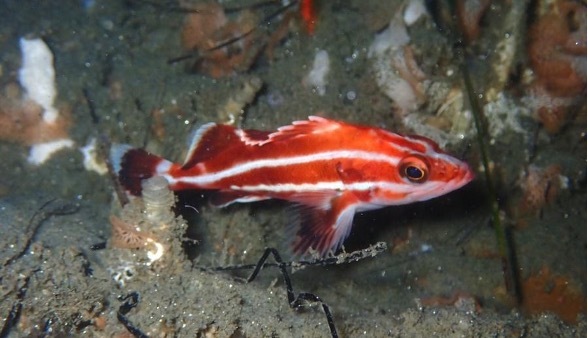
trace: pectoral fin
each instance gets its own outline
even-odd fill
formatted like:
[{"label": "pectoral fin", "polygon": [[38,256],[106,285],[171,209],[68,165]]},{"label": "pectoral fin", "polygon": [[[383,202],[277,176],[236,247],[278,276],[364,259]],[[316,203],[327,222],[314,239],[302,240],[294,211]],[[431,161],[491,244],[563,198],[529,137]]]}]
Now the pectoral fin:
[{"label": "pectoral fin", "polygon": [[345,193],[332,199],[330,208],[324,209],[302,206],[300,208],[300,217],[297,224],[294,224],[295,230],[295,240],[293,244],[293,252],[300,255],[307,253],[309,250],[318,252],[319,255],[323,256],[330,251],[334,251],[338,249],[349,235],[358,201],[354,194],[350,193]]}]

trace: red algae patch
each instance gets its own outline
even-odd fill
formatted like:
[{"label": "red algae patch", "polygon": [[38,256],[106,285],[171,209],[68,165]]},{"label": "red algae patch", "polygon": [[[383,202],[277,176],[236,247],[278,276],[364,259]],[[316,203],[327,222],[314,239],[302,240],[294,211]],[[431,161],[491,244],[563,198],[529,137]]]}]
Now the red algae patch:
[{"label": "red algae patch", "polygon": [[561,165],[553,164],[544,168],[532,165],[528,167],[526,172],[520,179],[520,187],[523,193],[517,209],[520,217],[535,215],[539,215],[542,209],[556,200],[562,190],[568,184],[562,181],[561,170]]},{"label": "red algae patch", "polygon": [[522,284],[523,300],[522,306],[523,312],[529,315],[535,315],[547,312],[551,312],[555,314],[568,324],[575,324],[579,314],[586,313],[586,296],[577,285],[575,285],[565,277],[552,274],[548,267],[544,266],[540,271],[524,280]]}]

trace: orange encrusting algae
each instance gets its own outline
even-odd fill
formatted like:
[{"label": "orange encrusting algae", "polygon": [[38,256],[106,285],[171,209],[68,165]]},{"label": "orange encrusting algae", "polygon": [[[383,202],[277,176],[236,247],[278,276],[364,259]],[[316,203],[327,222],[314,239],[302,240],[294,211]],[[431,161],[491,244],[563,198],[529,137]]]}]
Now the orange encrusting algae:
[{"label": "orange encrusting algae", "polygon": [[542,209],[554,202],[562,191],[565,184],[562,181],[561,174],[562,170],[560,165],[556,164],[552,164],[544,168],[538,167],[534,165],[529,166],[524,176],[520,180],[519,184],[522,191],[522,195],[516,207],[516,214],[519,219],[518,227],[524,227],[526,217],[539,215]]},{"label": "orange encrusting algae", "polygon": [[[224,9],[220,4],[212,2],[194,5],[188,8],[194,11],[186,16],[182,32],[182,46],[187,50],[198,52],[199,57],[193,69],[214,78],[230,76],[237,72],[247,70],[255,59],[258,51],[254,46],[254,31],[258,20],[251,11],[246,10],[242,12],[236,20],[230,20],[226,17]],[[220,48],[223,44],[233,40],[235,41]]]},{"label": "orange encrusting algae", "polygon": [[535,102],[535,116],[542,124],[548,133],[555,134],[573,117],[573,107],[583,104],[586,93],[586,6],[578,2],[565,0],[554,1],[552,8],[529,27],[527,51],[530,65],[536,77],[530,89],[531,95]]},{"label": "orange encrusting algae", "polygon": [[51,123],[44,120],[43,115],[43,108],[38,104],[29,99],[23,98],[19,86],[15,84],[10,84],[5,87],[3,95],[0,95],[0,139],[26,145],[33,145],[51,141],[58,139],[68,138],[68,130],[72,123],[69,108],[63,106],[60,110],[60,114],[55,122]]},{"label": "orange encrusting algae", "polygon": [[578,315],[582,313],[586,314],[586,296],[579,287],[571,283],[568,279],[563,276],[555,275],[550,271],[548,267],[544,266],[538,273],[527,278],[522,284],[523,300],[522,307],[524,312],[529,315],[535,315],[547,312],[551,312],[555,314],[564,321],[570,324],[576,323]]}]

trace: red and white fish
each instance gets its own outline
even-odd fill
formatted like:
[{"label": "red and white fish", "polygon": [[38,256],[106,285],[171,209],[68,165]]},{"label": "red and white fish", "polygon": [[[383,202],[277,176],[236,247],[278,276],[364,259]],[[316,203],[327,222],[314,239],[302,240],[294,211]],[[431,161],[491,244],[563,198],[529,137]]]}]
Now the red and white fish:
[{"label": "red and white fish", "polygon": [[194,135],[186,160],[183,164],[176,164],[142,150],[123,145],[113,147],[111,157],[122,185],[135,195],[140,195],[142,180],[158,174],[166,178],[172,190],[194,189],[215,191],[211,200],[217,205],[224,206],[237,202],[252,202],[274,198],[295,202],[302,206],[301,219],[293,246],[294,252],[300,254],[312,249],[323,255],[329,251],[338,249],[350,232],[355,213],[389,206],[406,204],[430,199],[458,189],[471,181],[474,175],[467,164],[445,153],[431,140],[418,136],[403,136],[379,128],[350,124],[311,115],[307,120],[294,122],[273,132],[237,129],[229,125],[210,123],[199,128]]}]

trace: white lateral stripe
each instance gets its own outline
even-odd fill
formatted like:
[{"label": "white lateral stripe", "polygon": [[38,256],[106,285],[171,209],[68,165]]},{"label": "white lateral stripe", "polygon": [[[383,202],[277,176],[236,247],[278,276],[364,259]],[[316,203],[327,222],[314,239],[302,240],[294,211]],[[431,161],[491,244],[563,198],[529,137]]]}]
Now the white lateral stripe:
[{"label": "white lateral stripe", "polygon": [[339,159],[346,159],[355,158],[375,162],[386,162],[395,167],[399,163],[400,158],[367,151],[344,150],[342,151],[333,151],[323,152],[306,155],[290,157],[255,160],[236,165],[230,168],[213,173],[205,174],[197,176],[181,177],[174,180],[172,184],[178,182],[197,185],[204,185],[213,183],[229,177],[240,175],[249,171],[264,168],[273,168],[299,164],[311,163],[312,162]]},{"label": "white lateral stripe", "polygon": [[232,190],[257,192],[261,191],[278,193],[297,192],[301,193],[304,192],[323,191],[327,190],[366,191],[376,188],[403,193],[408,193],[415,190],[413,184],[401,183],[395,183],[387,181],[378,181],[358,182],[349,184],[345,184],[339,180],[339,181],[293,184],[288,183],[284,184],[266,185],[268,184],[250,185],[241,186],[233,185],[229,188]]},{"label": "white lateral stripe", "polygon": [[340,181],[336,181],[332,182],[318,182],[314,183],[292,184],[278,184],[272,185],[264,184],[239,186],[233,184],[230,188],[231,190],[246,191],[256,192],[257,191],[285,192],[309,192],[325,190],[343,190],[346,186]]}]

